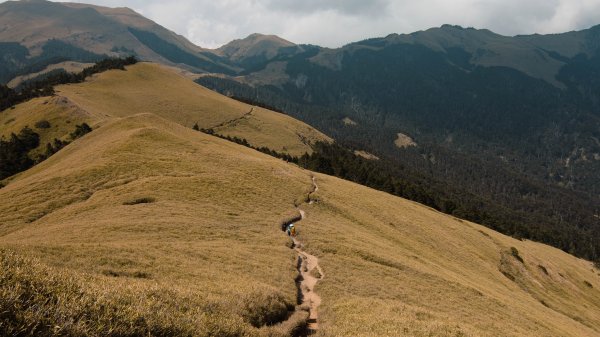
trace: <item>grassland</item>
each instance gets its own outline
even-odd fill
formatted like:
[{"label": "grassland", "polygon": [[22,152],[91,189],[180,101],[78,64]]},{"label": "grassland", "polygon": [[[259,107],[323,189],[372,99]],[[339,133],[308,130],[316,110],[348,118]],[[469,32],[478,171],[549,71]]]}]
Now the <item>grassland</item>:
[{"label": "grassland", "polygon": [[[548,246],[528,241],[515,240],[480,226],[439,213],[412,202],[325,176],[318,175],[320,202],[306,207],[308,217],[302,222],[301,240],[309,243],[307,250],[320,258],[320,265],[328,276],[316,287],[323,300],[320,311],[324,335],[342,336],[597,336],[600,332],[600,273],[591,264]],[[511,247],[516,248],[523,262],[511,255]]]},{"label": "grassland", "polygon": [[62,86],[56,89],[60,96],[66,97],[84,110],[92,114],[99,121],[116,117],[123,117],[142,112],[154,114],[191,128],[196,123],[202,128],[216,128],[220,135],[244,137],[254,146],[259,147],[266,146],[279,152],[287,152],[293,155],[299,155],[312,151],[309,144],[318,141],[331,141],[328,137],[308,125],[288,116],[239,102],[214,92],[198,85],[188,78],[169,68],[149,63],[141,63],[131,67],[126,71],[111,71],[100,74],[86,83]]},{"label": "grassland", "polygon": [[[21,175],[0,191],[3,200],[13,200],[0,206],[0,218],[3,246],[40,259],[54,268],[94,275],[94,279],[88,282],[108,291],[116,281],[124,290],[123,298],[132,298],[127,293],[132,287],[140,292],[174,292],[174,297],[193,298],[194,307],[212,307],[225,312],[221,328],[233,329],[241,334],[252,326],[240,327],[264,302],[287,315],[287,308],[295,305],[293,253],[286,246],[287,241],[277,229],[277,224],[293,210],[293,203],[310,184],[309,178],[291,174],[292,170],[284,162],[145,113],[111,122],[72,144],[51,158]],[[197,320],[195,309],[184,315],[186,320]],[[143,198],[154,202],[144,203],[130,202]],[[279,189],[280,193],[272,194],[272,188]]]},{"label": "grassland", "polygon": [[[22,331],[37,330],[40,335],[271,336],[290,336],[307,316],[301,309],[284,324],[278,324],[296,304],[296,255],[280,228],[282,221],[298,213],[295,207],[312,188],[311,175],[315,175],[319,190],[312,195],[316,202],[302,205],[307,217],[297,225],[305,251],[317,257],[325,276],[314,288],[322,300],[319,310],[319,336],[598,336],[600,332],[600,272],[587,262],[545,245],[512,239],[473,223],[447,216],[415,203],[345,181],[311,172],[236,144],[192,130],[185,122],[186,116],[206,116],[205,123],[221,123],[245,116],[247,107],[229,111],[219,120],[219,102],[213,110],[195,110],[191,99],[170,114],[154,107],[161,99],[150,95],[145,102],[127,98],[145,85],[156,66],[144,65],[127,72],[112,72],[92,80],[89,93],[83,85],[61,87],[61,94],[82,110],[97,128],[35,167],[14,177],[0,192],[0,296],[0,327],[13,326]],[[116,91],[111,99],[108,88],[126,73],[131,82],[128,96]],[[51,112],[30,119],[53,118]],[[11,113],[25,110],[26,106],[17,106]]]}]

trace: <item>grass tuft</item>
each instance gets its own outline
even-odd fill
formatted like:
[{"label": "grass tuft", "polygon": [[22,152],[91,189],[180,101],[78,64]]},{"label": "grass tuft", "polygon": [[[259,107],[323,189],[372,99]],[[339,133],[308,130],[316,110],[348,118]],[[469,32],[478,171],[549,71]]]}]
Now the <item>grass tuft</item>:
[{"label": "grass tuft", "polygon": [[139,271],[130,272],[126,271],[117,271],[110,269],[102,271],[102,274],[113,277],[128,277],[142,279],[150,279],[151,277],[150,273]]}]

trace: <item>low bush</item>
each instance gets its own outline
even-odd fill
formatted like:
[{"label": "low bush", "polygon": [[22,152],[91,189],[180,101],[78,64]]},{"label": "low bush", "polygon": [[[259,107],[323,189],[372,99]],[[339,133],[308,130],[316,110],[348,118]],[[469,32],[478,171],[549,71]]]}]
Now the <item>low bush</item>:
[{"label": "low bush", "polygon": [[521,257],[517,248],[513,247],[511,247],[510,250],[511,255],[516,259],[522,263],[524,263],[524,261],[522,257]]},{"label": "low bush", "polygon": [[74,140],[79,138],[92,131],[92,129],[87,123],[83,123],[79,125],[76,125],[76,129],[71,133],[70,134],[71,139],[73,139]]},{"label": "low bush", "polygon": [[138,198],[128,201],[124,202],[123,205],[132,205],[141,204],[152,203],[156,202],[156,199],[152,197],[140,197],[142,198]]},{"label": "low bush", "polygon": [[35,123],[35,127],[39,129],[47,129],[51,127],[51,123],[46,120],[41,120]]}]

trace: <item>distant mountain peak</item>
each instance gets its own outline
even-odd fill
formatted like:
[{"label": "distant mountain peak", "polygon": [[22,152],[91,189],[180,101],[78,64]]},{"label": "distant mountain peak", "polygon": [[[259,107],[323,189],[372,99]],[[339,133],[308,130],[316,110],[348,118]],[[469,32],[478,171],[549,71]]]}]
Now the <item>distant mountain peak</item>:
[{"label": "distant mountain peak", "polygon": [[263,57],[267,59],[271,59],[279,54],[282,48],[295,48],[299,50],[302,49],[295,44],[276,35],[268,35],[257,33],[253,33],[242,39],[237,39],[230,42],[215,50],[216,53],[228,58],[233,61],[238,62],[248,58]]}]

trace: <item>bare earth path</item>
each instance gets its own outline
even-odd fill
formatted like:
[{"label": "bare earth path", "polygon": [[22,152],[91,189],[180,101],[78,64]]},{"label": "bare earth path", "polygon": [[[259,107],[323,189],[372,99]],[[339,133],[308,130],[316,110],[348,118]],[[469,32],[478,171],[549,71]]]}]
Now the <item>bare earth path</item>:
[{"label": "bare earth path", "polygon": [[[298,269],[299,273],[298,284],[300,304],[308,308],[309,312],[308,327],[308,334],[312,334],[318,330],[318,308],[321,303],[321,297],[313,291],[317,283],[324,278],[325,275],[319,265],[319,261],[317,257],[308,253],[303,249],[303,245],[297,238],[293,238],[294,248],[298,254]],[[314,177],[312,178],[313,190],[309,193],[309,204],[314,203],[310,198],[311,194],[319,190]],[[298,207],[298,210],[302,220],[306,218],[306,212]]]}]

